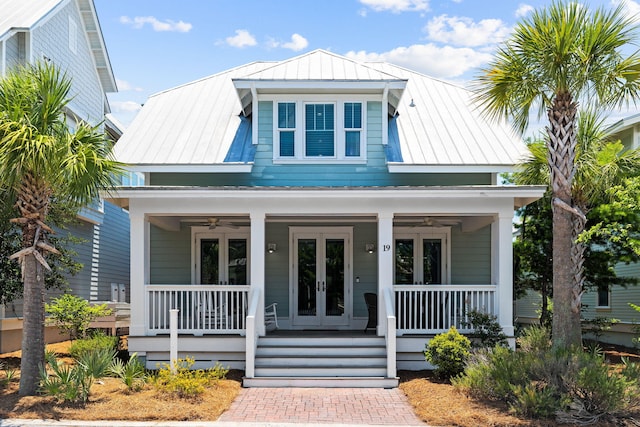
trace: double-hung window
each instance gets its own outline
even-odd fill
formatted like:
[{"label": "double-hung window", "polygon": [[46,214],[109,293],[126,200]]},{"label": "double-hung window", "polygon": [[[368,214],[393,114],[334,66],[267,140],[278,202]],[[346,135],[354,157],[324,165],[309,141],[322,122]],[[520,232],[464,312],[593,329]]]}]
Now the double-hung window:
[{"label": "double-hung window", "polygon": [[296,155],[295,150],[295,133],[296,123],[295,116],[296,104],[293,102],[282,102],[278,104],[278,126],[279,148],[279,157],[293,157]]},{"label": "double-hung window", "polygon": [[305,106],[305,157],[335,157],[335,131],[334,133],[335,123],[334,104],[315,104],[307,103]]},{"label": "double-hung window", "polygon": [[362,114],[362,103],[356,102],[346,102],[344,105],[344,118],[345,140],[345,157],[361,157]]},{"label": "double-hung window", "polygon": [[329,161],[342,162],[364,161],[366,156],[365,149],[365,141],[364,112],[365,102],[361,101],[333,99],[329,97],[310,96],[290,99],[274,100],[274,160],[280,161],[323,162]]}]

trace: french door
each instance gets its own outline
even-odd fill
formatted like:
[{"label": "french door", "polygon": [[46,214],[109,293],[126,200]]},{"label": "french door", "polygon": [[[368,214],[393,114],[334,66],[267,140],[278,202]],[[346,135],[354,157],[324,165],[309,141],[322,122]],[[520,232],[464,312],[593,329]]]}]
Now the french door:
[{"label": "french door", "polygon": [[195,243],[195,284],[244,285],[248,285],[248,236],[240,233],[232,233],[226,234],[209,232],[196,234]]},{"label": "french door", "polygon": [[400,229],[396,231],[394,242],[395,259],[394,272],[394,284],[399,285],[424,284],[429,285],[450,283],[449,259],[449,250],[448,246],[449,236],[449,230],[427,230],[410,232]]},{"label": "french door", "polygon": [[309,231],[293,232],[292,275],[293,317],[294,326],[336,326],[348,324],[351,312],[350,288],[351,248],[351,232],[341,232],[336,230],[319,232]]}]

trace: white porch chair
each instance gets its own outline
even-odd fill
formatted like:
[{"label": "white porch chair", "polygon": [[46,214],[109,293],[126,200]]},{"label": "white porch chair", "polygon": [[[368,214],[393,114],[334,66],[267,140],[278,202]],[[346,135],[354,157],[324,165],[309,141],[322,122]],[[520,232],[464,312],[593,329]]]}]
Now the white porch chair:
[{"label": "white porch chair", "polygon": [[272,303],[265,307],[264,315],[265,323],[266,330],[273,330],[278,329],[277,310],[277,303]]},{"label": "white porch chair", "polygon": [[211,294],[207,294],[199,306],[199,310],[202,322],[204,327],[210,329],[226,329],[229,322],[229,314],[226,302],[224,301],[220,301],[214,302]]}]

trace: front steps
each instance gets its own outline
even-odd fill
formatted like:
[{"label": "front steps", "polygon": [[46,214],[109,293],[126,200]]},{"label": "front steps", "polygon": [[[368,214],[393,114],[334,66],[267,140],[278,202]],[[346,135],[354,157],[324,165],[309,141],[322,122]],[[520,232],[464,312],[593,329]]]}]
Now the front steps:
[{"label": "front steps", "polygon": [[255,364],[255,378],[244,378],[243,387],[370,387],[393,388],[398,386],[398,378],[386,378],[386,351],[384,338],[380,337],[260,337],[258,343]]}]

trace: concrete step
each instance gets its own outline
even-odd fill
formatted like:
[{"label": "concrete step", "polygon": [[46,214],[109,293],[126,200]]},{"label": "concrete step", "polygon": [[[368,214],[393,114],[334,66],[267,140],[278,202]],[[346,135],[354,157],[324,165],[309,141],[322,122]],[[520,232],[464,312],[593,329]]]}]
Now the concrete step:
[{"label": "concrete step", "polygon": [[286,356],[279,355],[272,357],[256,357],[255,368],[270,367],[353,367],[357,368],[362,367],[386,367],[386,357],[364,357],[360,356],[356,357],[345,357],[342,355],[320,356],[304,356],[300,355]]},{"label": "concrete step", "polygon": [[306,388],[310,387],[337,388],[394,388],[398,387],[399,382],[398,378],[375,377],[299,377],[295,378],[289,377],[273,377],[243,378],[243,387],[302,387]]},{"label": "concrete step", "polygon": [[257,349],[256,356],[261,357],[292,356],[301,355],[307,357],[311,354],[315,356],[329,357],[338,355],[346,357],[349,356],[370,357],[377,356],[386,357],[386,348],[383,346],[358,346],[354,347],[334,346],[328,346],[316,347],[287,345],[277,346],[276,345],[264,346],[260,344]]},{"label": "concrete step", "polygon": [[255,376],[258,377],[346,377],[384,377],[386,374],[386,366],[361,367],[357,368],[351,366],[349,367],[329,366],[331,367],[305,366],[273,367],[255,367]]}]

